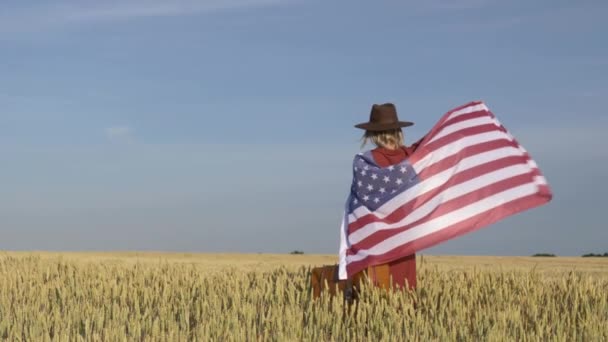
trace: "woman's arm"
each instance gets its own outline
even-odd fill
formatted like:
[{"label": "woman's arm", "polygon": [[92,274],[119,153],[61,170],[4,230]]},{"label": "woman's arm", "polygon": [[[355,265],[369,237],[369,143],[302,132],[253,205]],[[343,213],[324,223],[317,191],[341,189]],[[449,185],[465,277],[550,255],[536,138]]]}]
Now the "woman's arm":
[{"label": "woman's arm", "polygon": [[415,152],[418,147],[423,140],[425,138],[423,137],[408,147],[409,154]]}]

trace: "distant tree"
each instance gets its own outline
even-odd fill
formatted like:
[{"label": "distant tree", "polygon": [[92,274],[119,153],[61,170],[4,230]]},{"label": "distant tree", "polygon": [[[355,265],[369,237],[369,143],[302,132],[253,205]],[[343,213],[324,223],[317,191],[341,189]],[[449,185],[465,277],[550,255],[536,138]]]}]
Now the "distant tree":
[{"label": "distant tree", "polygon": [[599,254],[591,253],[590,253],[582,255],[582,257],[608,257],[608,252],[607,252],[603,254],[597,253]]},{"label": "distant tree", "polygon": [[300,250],[295,250],[293,251],[289,254],[296,255],[300,255],[304,254],[304,252]]},{"label": "distant tree", "polygon": [[555,254],[547,253],[537,253],[531,256],[536,257],[556,257],[556,255]]}]

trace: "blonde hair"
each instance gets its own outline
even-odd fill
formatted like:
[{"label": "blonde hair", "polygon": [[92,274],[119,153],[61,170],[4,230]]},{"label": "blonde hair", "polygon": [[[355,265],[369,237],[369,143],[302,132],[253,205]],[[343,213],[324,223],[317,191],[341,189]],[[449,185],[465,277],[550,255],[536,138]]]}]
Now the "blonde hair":
[{"label": "blonde hair", "polygon": [[380,131],[365,131],[365,132],[362,138],[362,143],[361,147],[363,148],[367,143],[371,142],[377,146],[387,148],[390,146],[397,148],[398,147],[404,146],[404,136],[400,127],[396,129]]}]

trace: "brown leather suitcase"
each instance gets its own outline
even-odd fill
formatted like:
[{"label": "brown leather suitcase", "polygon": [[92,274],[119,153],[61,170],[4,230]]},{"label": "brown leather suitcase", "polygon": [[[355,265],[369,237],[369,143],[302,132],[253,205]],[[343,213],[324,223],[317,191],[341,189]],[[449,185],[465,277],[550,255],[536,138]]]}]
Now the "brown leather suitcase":
[{"label": "brown leather suitcase", "polygon": [[360,287],[361,283],[368,280],[375,286],[387,289],[390,289],[390,274],[388,264],[372,266],[356,274],[350,280],[338,280],[338,265],[328,265],[312,269],[311,280],[313,298],[319,298],[323,292],[327,292],[334,297],[339,292],[344,294],[345,299],[350,300],[355,299],[356,295],[356,289]]}]

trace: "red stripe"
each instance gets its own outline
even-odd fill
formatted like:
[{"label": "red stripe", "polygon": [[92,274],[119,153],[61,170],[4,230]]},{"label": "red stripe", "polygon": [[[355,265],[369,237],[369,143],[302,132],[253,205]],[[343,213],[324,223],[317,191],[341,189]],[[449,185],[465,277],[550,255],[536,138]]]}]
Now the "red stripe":
[{"label": "red stripe", "polygon": [[470,137],[479,134],[491,132],[498,132],[500,131],[496,125],[492,124],[484,124],[482,125],[474,126],[465,128],[448,134],[424,146],[426,151],[433,152],[441,148],[457,141],[461,139]]},{"label": "red stripe", "polygon": [[482,101],[473,101],[466,104],[455,108],[451,110],[444,114],[444,115],[438,122],[435,126],[436,127],[443,126],[448,120],[449,116],[450,116],[454,113],[462,110],[466,108],[473,107],[483,103]]},{"label": "red stripe", "polygon": [[465,114],[460,115],[450,119],[447,119],[447,115],[444,122],[440,125],[435,126],[437,127],[436,131],[431,134],[425,136],[425,141],[429,141],[433,139],[443,130],[452,125],[472,119],[484,117],[491,117],[488,111],[484,110],[479,110],[481,111],[477,111]]},{"label": "red stripe", "polygon": [[[414,154],[409,157],[408,161],[413,165],[428,155],[443,147],[455,142],[461,139],[479,134],[493,132],[501,132],[495,124],[487,124],[463,129],[455,132],[453,132],[434,141],[418,148]],[[508,140],[508,138],[505,134],[504,140]]]},{"label": "red stripe", "polygon": [[398,228],[378,231],[351,247],[356,250],[365,249],[369,249],[389,238],[411,228],[447,214],[451,212],[462,208],[496,194],[518,186],[533,182],[532,175],[528,173],[502,180],[484,187],[472,192],[442,203],[427,215],[414,222]]},{"label": "red stripe", "polygon": [[549,200],[552,199],[553,195],[551,190],[549,186],[547,185],[539,185],[539,193],[544,196],[548,198]]},{"label": "red stripe", "polygon": [[479,229],[483,227],[494,223],[504,218],[512,215],[544,204],[548,202],[551,198],[540,194],[534,194],[529,196],[517,199],[458,223],[447,227],[441,230],[405,244],[384,254],[376,256],[368,256],[367,258],[347,264],[347,272],[349,276],[361,271],[369,266],[381,264],[394,260],[405,255],[409,255],[424,249],[432,247],[442,242],[465,234]]},{"label": "red stripe", "polygon": [[[507,147],[519,148],[514,143],[508,140],[504,140],[495,140],[467,147],[457,153],[423,169],[418,176],[421,181],[429,178],[441,172],[458,165],[463,159],[472,157],[479,154]],[[517,157],[521,159],[523,157],[519,156]],[[524,159],[522,162],[527,163]]]},{"label": "red stripe", "polygon": [[[366,225],[374,221],[391,223],[399,221],[407,213],[413,210],[414,205],[426,202],[428,196],[433,196],[443,189],[436,189],[436,190],[420,196],[404,204],[383,219],[378,217],[375,213],[371,213],[349,223],[349,231],[353,232]],[[459,173],[450,178],[446,183],[438,188],[452,186],[488,172],[491,172],[501,168],[522,162],[521,156],[515,156],[494,160],[485,164],[482,164],[465,171]],[[457,154],[431,166],[421,172],[419,177],[421,182],[437,174],[456,165],[463,157]],[[462,154],[467,157],[499,148],[511,146],[512,142],[505,140],[499,140],[473,146],[463,149]]]},{"label": "red stripe", "polygon": [[425,135],[420,144],[421,145],[425,144],[428,141],[432,138],[442,129],[444,124],[453,113],[457,111],[462,109],[480,104],[481,102],[476,101],[474,102],[470,102],[463,106],[461,106],[457,108],[455,108],[448,112],[444,114],[443,115],[427,135]]},{"label": "red stripe", "polygon": [[462,106],[456,108],[444,114],[438,122],[431,130],[423,139],[420,145],[423,145],[440,131],[448,120],[449,116],[455,112],[461,110],[465,108],[474,106],[483,103],[480,101],[474,101],[469,103]]},{"label": "red stripe", "polygon": [[456,124],[465,121],[478,118],[487,117],[492,118],[488,111],[484,110],[473,112],[467,114],[463,114],[448,120],[444,123],[443,128],[446,128],[454,124]]}]

